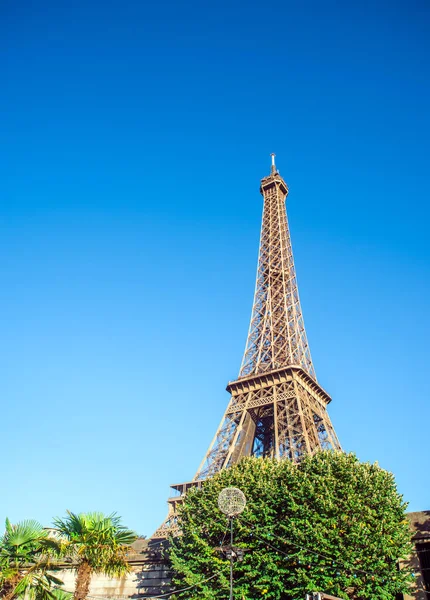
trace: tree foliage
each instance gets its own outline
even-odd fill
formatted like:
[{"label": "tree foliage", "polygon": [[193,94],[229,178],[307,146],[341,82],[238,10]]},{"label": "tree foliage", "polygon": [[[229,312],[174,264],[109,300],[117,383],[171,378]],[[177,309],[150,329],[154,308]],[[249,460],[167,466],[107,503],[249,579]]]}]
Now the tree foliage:
[{"label": "tree foliage", "polygon": [[63,519],[55,519],[54,524],[58,531],[67,541],[68,556],[72,558],[76,573],[76,582],[74,596],[74,600],[84,600],[88,594],[92,573],[101,573],[113,577],[118,577],[128,573],[130,569],[127,560],[127,553],[131,544],[136,540],[137,536],[133,531],[129,530],[121,524],[121,518],[114,513],[108,516],[101,513],[84,513],[78,514],[68,511],[67,517]]},{"label": "tree foliage", "polygon": [[227,518],[219,511],[217,504],[218,493],[225,487],[232,486],[242,489],[248,499],[246,509],[234,522],[234,545],[244,550],[244,560],[235,564],[235,597],[245,600],[263,597],[275,600],[303,600],[307,592],[320,591],[345,599],[368,600],[392,600],[396,594],[407,590],[411,577],[409,571],[398,568],[398,561],[408,556],[411,550],[410,534],[405,516],[406,505],[397,491],[393,475],[374,464],[360,463],[355,455],[336,452],[321,452],[305,458],[300,464],[268,459],[247,458],[205,482],[201,490],[194,489],[188,492],[180,510],[179,522],[183,534],[172,540],[169,553],[175,575],[176,590],[201,582],[200,586],[178,594],[179,598],[224,599],[228,588],[229,562],[218,548],[229,543]]},{"label": "tree foliage", "polygon": [[31,600],[53,600],[57,595],[57,587],[63,582],[54,575],[57,565],[57,560],[61,553],[61,544],[52,534],[36,521],[32,520],[23,521],[17,524],[12,524],[6,518],[5,531],[0,538],[0,599],[5,600],[12,600],[12,598],[27,598]]}]

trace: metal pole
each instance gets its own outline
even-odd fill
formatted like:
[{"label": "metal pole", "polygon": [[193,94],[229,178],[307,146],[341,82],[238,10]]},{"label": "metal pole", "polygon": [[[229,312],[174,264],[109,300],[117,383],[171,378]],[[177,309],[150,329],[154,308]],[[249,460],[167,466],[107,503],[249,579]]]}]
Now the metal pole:
[{"label": "metal pole", "polygon": [[233,517],[230,517],[230,546],[231,550],[230,563],[230,600],[233,600]]}]

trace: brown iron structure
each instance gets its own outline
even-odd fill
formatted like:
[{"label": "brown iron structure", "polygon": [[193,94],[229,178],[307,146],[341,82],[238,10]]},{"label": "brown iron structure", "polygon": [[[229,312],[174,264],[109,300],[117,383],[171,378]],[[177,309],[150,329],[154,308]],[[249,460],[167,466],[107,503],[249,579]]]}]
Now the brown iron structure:
[{"label": "brown iron structure", "polygon": [[298,462],[306,454],[323,449],[342,450],[327,412],[327,406],[331,399],[317,381],[305,330],[299,296],[286,210],[287,185],[276,169],[273,153],[271,174],[262,180],[260,189],[264,202],[255,294],[248,337],[238,379],[227,384],[231,398],[214,438],[192,481],[172,486],[177,495],[169,499],[169,516],[151,538],[165,538],[167,533],[175,530],[177,504],[190,487],[200,486],[205,479],[239,461],[244,456],[270,457]]}]

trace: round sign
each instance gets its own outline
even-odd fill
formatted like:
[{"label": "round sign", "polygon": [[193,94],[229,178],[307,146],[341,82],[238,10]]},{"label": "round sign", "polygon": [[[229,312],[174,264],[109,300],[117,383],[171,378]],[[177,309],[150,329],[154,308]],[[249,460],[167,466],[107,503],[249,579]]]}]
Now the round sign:
[{"label": "round sign", "polygon": [[223,488],[218,497],[218,506],[221,511],[225,514],[231,517],[235,516],[241,513],[244,509],[246,505],[246,497],[240,489],[233,487]]}]

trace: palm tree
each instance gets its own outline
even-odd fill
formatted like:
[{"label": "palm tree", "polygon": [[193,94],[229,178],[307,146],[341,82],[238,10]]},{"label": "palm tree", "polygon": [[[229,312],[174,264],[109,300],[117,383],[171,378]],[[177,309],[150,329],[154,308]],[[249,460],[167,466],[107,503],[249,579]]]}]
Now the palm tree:
[{"label": "palm tree", "polygon": [[56,561],[61,553],[61,545],[39,522],[32,520],[27,520],[13,525],[6,518],[5,532],[0,538],[0,600],[10,600],[26,596],[31,600],[54,600],[56,587],[62,585],[62,581],[56,578],[51,572],[57,568]]},{"label": "palm tree", "polygon": [[108,576],[122,576],[130,571],[126,556],[131,544],[136,540],[137,536],[134,532],[121,525],[121,518],[114,513],[108,516],[101,513],[87,513],[77,514],[67,511],[67,517],[63,519],[55,519],[54,524],[58,531],[67,541],[69,549],[69,554],[75,562],[76,578],[74,600],[85,600],[88,595],[92,574],[104,574]]}]

